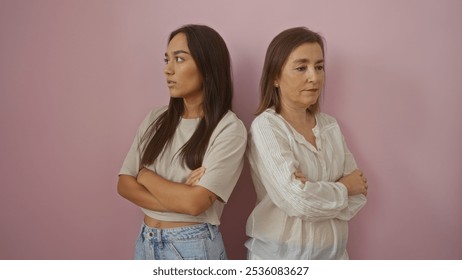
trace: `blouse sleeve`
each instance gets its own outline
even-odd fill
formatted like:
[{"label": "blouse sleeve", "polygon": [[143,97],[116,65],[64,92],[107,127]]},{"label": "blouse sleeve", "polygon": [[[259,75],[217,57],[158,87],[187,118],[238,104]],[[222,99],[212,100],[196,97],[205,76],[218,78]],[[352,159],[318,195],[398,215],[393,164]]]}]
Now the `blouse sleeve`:
[{"label": "blouse sleeve", "polygon": [[[358,194],[360,195],[349,196],[348,201],[348,207],[342,210],[336,218],[343,220],[348,221],[354,217],[365,205],[367,201],[367,197],[362,194]],[[358,168],[355,160],[347,145],[345,140],[343,136],[342,137],[345,154],[344,171],[343,176],[347,175],[351,173]]]},{"label": "blouse sleeve", "polygon": [[313,221],[317,221],[335,218],[348,206],[348,197],[347,190],[343,184],[332,182],[307,182],[303,184],[300,180],[296,179],[293,174],[296,170],[298,163],[290,147],[286,133],[281,128],[266,117],[260,117],[255,120],[251,128],[248,157],[253,171],[253,176],[257,176],[257,180],[261,182],[274,204],[281,209],[289,216],[295,216],[305,220]]}]

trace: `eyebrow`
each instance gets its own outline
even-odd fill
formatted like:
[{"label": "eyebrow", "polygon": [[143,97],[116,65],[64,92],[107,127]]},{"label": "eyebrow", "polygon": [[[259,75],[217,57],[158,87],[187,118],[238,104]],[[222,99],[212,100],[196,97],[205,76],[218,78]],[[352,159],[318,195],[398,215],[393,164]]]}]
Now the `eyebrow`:
[{"label": "eyebrow", "polygon": [[[295,59],[297,60],[293,61],[293,64],[305,63],[309,63],[310,62],[309,59],[303,58],[299,59]],[[317,61],[316,60],[315,64],[323,63],[324,61],[324,59],[321,59]]]},{"label": "eyebrow", "polygon": [[[174,51],[173,54],[175,55],[182,54],[186,54],[190,55],[191,54],[186,51],[182,50],[176,50],[178,51]],[[165,53],[165,57],[168,57],[168,55],[169,54]]]}]

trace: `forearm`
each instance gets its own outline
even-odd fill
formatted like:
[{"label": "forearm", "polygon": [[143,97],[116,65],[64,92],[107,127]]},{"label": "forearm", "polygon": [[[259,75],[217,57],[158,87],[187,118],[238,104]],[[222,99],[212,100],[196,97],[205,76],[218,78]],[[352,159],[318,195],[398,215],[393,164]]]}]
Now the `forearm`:
[{"label": "forearm", "polygon": [[216,197],[213,193],[202,187],[194,184],[193,186],[168,180],[153,172],[143,169],[138,176],[138,182],[143,186],[155,197],[174,212],[192,215],[198,215],[208,209],[212,205],[216,198]]},{"label": "forearm", "polygon": [[[358,195],[349,195],[347,199],[348,203],[347,207],[341,210],[336,217],[338,219],[347,221],[354,217],[361,209],[365,204],[367,200],[365,195],[361,194],[356,194]],[[294,174],[295,178],[303,183],[309,182],[308,181],[308,179],[304,174],[297,170]],[[348,189],[345,185],[342,184],[344,187]],[[312,217],[308,217],[309,220]]]},{"label": "forearm", "polygon": [[138,183],[134,177],[127,175],[120,175],[118,183],[118,193],[123,197],[136,205],[141,207],[147,209],[155,211],[166,212],[171,211],[166,207],[152,194],[143,186]]},{"label": "forearm", "polygon": [[358,194],[360,195],[349,196],[348,202],[348,206],[340,212],[338,216],[336,218],[347,221],[351,220],[365,205],[367,201],[367,197],[362,194]]},{"label": "forearm", "polygon": [[272,187],[266,183],[266,190],[272,201],[289,216],[299,217],[299,218],[310,221],[318,221],[335,218],[348,204],[348,199],[347,192],[345,188],[330,182],[305,182],[304,184],[290,183],[283,185],[275,185]]}]

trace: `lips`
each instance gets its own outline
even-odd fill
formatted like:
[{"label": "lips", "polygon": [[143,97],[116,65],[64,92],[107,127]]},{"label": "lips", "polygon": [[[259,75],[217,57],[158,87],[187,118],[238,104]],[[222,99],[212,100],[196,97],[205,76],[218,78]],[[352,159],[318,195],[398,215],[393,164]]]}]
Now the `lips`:
[{"label": "lips", "polygon": [[171,87],[175,85],[176,83],[176,82],[171,80],[167,80],[167,83],[168,87]]}]

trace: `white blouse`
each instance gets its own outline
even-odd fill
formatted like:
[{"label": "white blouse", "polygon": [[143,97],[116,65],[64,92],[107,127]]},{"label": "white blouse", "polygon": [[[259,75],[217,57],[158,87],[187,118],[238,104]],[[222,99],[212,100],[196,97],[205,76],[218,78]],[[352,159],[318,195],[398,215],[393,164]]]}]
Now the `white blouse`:
[{"label": "white blouse", "polygon": [[[247,154],[251,168],[251,174],[257,197],[257,203],[247,222],[246,232],[250,239],[245,243],[250,253],[264,259],[349,259],[346,250],[348,235],[348,221],[366,204],[365,195],[348,196],[346,186],[335,181],[357,169],[355,161],[346,144],[338,124],[334,118],[322,113],[316,115],[316,126],[312,129],[316,139],[316,148],[311,144],[286,121],[272,109],[268,109],[253,120],[249,134]],[[304,183],[294,177],[295,170],[301,171],[309,181]]]}]

